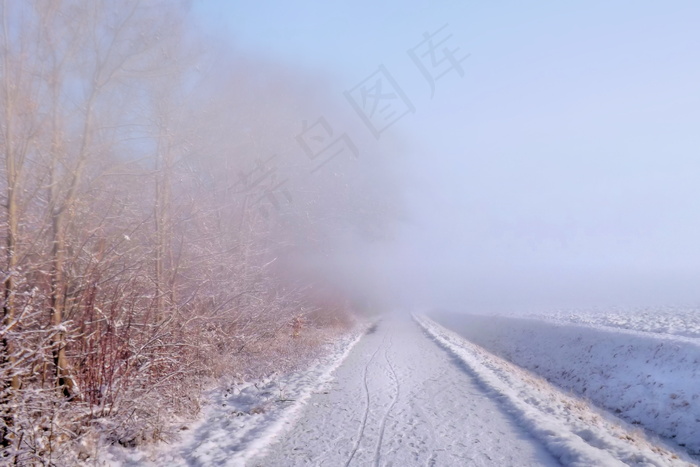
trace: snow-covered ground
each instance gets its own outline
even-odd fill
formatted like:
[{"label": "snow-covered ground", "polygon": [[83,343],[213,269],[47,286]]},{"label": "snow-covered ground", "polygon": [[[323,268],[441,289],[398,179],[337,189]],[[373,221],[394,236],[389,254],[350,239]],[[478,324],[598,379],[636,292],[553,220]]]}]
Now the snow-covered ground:
[{"label": "snow-covered ground", "polygon": [[[685,337],[652,331],[636,331],[601,324],[605,318],[593,320],[582,317],[574,322],[587,324],[571,324],[572,319],[527,319],[504,317],[446,314],[435,315],[435,319],[479,346],[543,377],[560,387],[570,391],[615,414],[633,424],[653,432],[695,455],[700,453],[700,339]],[[638,322],[648,324],[653,320],[637,317]],[[610,317],[607,322],[620,323],[619,319]],[[631,317],[624,322],[632,323]]]},{"label": "snow-covered ground", "polygon": [[287,375],[277,375],[257,381],[226,385],[222,388],[210,391],[206,396],[207,404],[199,420],[195,424],[184,425],[180,438],[173,443],[136,450],[114,446],[102,456],[100,463],[112,466],[235,466],[248,465],[249,459],[257,454],[278,435],[291,427],[307,402],[316,393],[325,392],[335,370],[344,360],[362,337],[360,332],[334,343],[327,344],[322,356],[314,361],[310,367]]},{"label": "snow-covered ground", "polygon": [[[459,358],[469,371],[473,372],[485,386],[501,397],[502,402],[524,426],[537,436],[564,465],[692,465],[688,456],[663,445],[659,439],[649,440],[647,436],[609,415],[599,412],[582,400],[571,395],[565,394],[547,382],[493,354],[472,342],[424,317],[416,318],[435,339]],[[467,321],[454,318],[450,327],[470,327]]]},{"label": "snow-covered ground", "polygon": [[211,403],[200,421],[184,432],[180,441],[149,453],[114,449],[110,463],[117,465],[263,466],[326,465],[446,466],[619,465],[689,465],[686,455],[674,453],[645,434],[593,409],[580,399],[565,394],[542,379],[502,359],[424,317],[411,318],[399,315],[386,317],[377,328],[358,339],[337,344],[312,369],[276,380],[211,393]]},{"label": "snow-covered ground", "polygon": [[636,331],[687,337],[694,338],[700,338],[700,309],[687,307],[621,308],[612,307],[561,311],[553,313],[531,313],[531,317],[564,324],[578,324],[626,329]]},{"label": "snow-covered ground", "polygon": [[453,357],[426,335],[413,321],[406,316],[382,321],[375,332],[364,337],[336,372],[336,379],[327,394],[316,394],[311,397],[304,413],[292,430],[270,447],[268,454],[253,461],[253,466],[287,466],[306,465],[329,466],[509,466],[558,465],[555,459],[522,427],[502,407],[500,403],[481,387],[478,380],[463,370]]}]

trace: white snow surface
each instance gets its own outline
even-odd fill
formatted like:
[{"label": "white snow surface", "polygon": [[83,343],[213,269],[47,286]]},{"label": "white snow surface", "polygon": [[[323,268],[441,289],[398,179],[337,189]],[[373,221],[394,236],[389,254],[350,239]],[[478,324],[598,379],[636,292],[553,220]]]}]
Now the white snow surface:
[{"label": "white snow surface", "polygon": [[544,380],[501,358],[488,352],[483,348],[427,318],[418,316],[416,320],[442,345],[460,359],[468,370],[496,395],[501,396],[502,404],[510,409],[514,416],[536,436],[563,465],[580,466],[603,465],[633,465],[644,466],[693,465],[688,456],[660,444],[660,440],[650,440],[640,431],[631,430],[621,421],[597,411],[578,398],[565,394]]},{"label": "white snow surface", "polygon": [[678,455],[642,434],[622,427],[614,417],[608,419],[577,398],[565,395],[542,379],[498,357],[424,317],[396,316],[387,316],[374,330],[361,337],[338,344],[310,369],[277,380],[261,382],[211,393],[211,402],[200,421],[184,432],[180,441],[148,453],[115,449],[110,460],[113,465],[190,466],[363,466],[367,465],[402,466],[495,466],[616,465],[659,466],[690,465],[683,454]]},{"label": "white snow surface", "polygon": [[629,308],[623,307],[612,307],[568,310],[549,313],[529,313],[530,317],[541,319],[562,324],[580,324],[594,327],[598,326],[631,330],[636,331],[700,339],[700,309],[691,307],[668,306],[664,307]]},{"label": "white snow surface", "polygon": [[252,466],[298,466],[303,465],[326,466],[554,466],[559,464],[527,430],[519,425],[492,395],[447,352],[426,335],[409,317],[386,317],[374,332],[365,336],[335,373],[335,380],[328,393],[312,395],[302,416],[293,428],[271,446],[267,455],[253,459]]},{"label": "white snow surface", "polygon": [[293,426],[303,407],[314,393],[325,391],[334,371],[344,360],[362,337],[362,333],[355,333],[333,344],[328,344],[323,356],[315,360],[309,368],[284,376],[273,376],[260,381],[235,384],[211,391],[206,397],[208,402],[199,420],[183,431],[179,440],[173,444],[136,450],[113,446],[101,460],[103,464],[117,466],[248,466],[249,459],[258,454],[281,433]]},{"label": "white snow surface", "polygon": [[501,316],[462,315],[441,313],[434,315],[435,319],[474,343],[499,356],[545,378],[559,387],[572,392],[613,413],[634,425],[642,427],[668,440],[693,455],[700,454],[700,340],[652,331],[635,331],[588,322],[586,326],[558,320],[527,319]]}]

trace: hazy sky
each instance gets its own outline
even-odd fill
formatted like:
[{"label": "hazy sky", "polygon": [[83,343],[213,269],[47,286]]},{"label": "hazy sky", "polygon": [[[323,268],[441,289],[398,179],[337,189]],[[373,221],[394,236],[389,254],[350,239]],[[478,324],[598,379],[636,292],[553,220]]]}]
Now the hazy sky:
[{"label": "hazy sky", "polygon": [[[338,105],[347,107],[348,117],[359,118],[342,93],[362,96],[357,87],[383,66],[406,97],[392,100],[397,116],[410,106],[415,110],[395,120],[365,153],[392,151],[386,135],[403,138],[406,153],[390,155],[404,181],[410,216],[392,247],[366,251],[367,263],[410,306],[442,305],[472,311],[617,304],[700,304],[700,1],[477,1],[443,2],[411,1],[296,2],[200,0],[193,4],[198,20],[214,36],[247,53],[327,78],[337,90]],[[433,37],[438,60],[447,46],[461,62],[463,76],[455,69],[434,67],[425,59],[427,72],[449,71],[432,86],[407,52],[447,25]],[[383,93],[392,92],[383,74]]]}]

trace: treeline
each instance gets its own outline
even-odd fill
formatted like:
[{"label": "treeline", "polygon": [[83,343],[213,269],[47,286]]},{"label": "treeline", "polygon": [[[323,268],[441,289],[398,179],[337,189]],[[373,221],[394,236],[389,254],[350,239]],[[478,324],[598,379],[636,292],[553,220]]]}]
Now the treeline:
[{"label": "treeline", "polygon": [[[295,128],[305,116],[303,86],[251,60],[208,54],[188,21],[186,6],[174,2],[35,0],[2,2],[0,93],[0,204],[2,307],[0,344],[0,462],[45,463],[60,459],[64,445],[83,443],[93,431],[125,445],[162,437],[163,420],[174,413],[194,413],[201,382],[226,373],[245,373],[234,356],[263,360],[291,352],[306,328],[347,324],[350,300],[340,294],[325,292],[293,277],[282,258],[303,238],[307,247],[324,235],[319,226],[333,193],[296,190],[280,183],[305,168],[293,163],[280,164],[272,155],[290,143],[280,128]],[[348,186],[332,177],[318,186]],[[342,192],[338,199],[352,199],[352,194]]]}]

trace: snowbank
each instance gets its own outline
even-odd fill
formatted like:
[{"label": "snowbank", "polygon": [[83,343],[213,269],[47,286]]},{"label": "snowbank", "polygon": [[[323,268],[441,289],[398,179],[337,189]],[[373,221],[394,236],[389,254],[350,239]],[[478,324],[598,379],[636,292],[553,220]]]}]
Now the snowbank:
[{"label": "snowbank", "polygon": [[[545,445],[564,465],[577,466],[604,465],[654,465],[659,466],[691,464],[669,450],[650,443],[641,432],[631,432],[596,413],[579,399],[565,395],[546,382],[494,355],[424,317],[415,317],[417,321],[435,341],[455,356],[482,384],[496,395],[515,418]],[[520,346],[520,351],[528,352],[524,341]]]},{"label": "snowbank", "polygon": [[616,414],[630,423],[641,426],[679,445],[695,456],[700,453],[700,342],[696,339],[660,335],[599,326],[595,327],[547,322],[536,319],[467,315],[441,314],[434,317],[441,323],[489,351],[542,376],[559,387],[569,390]]}]

